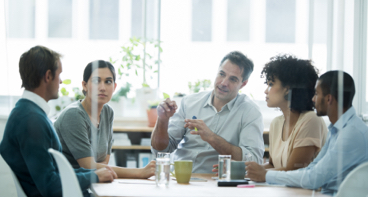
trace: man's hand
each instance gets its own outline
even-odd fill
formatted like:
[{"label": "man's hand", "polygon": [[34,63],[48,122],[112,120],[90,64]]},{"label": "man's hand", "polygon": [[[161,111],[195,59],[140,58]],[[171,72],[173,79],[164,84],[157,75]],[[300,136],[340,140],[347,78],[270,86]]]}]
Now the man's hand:
[{"label": "man's hand", "polygon": [[117,178],[117,174],[108,166],[104,167],[106,168],[101,168],[95,171],[96,175],[98,176],[99,180],[100,183],[111,182],[113,181],[113,179]]},{"label": "man's hand", "polygon": [[142,171],[140,175],[140,178],[145,179],[146,179],[154,175],[155,175],[156,163],[157,162],[153,160],[143,168],[141,169]]},{"label": "man's hand", "polygon": [[177,106],[175,101],[171,101],[168,97],[165,101],[161,102],[157,108],[158,117],[161,119],[165,120],[169,120],[169,118],[173,116],[176,111],[177,107]]},{"label": "man's hand", "polygon": [[[207,142],[208,142],[214,138],[216,134],[213,133],[207,126],[204,122],[203,120],[195,119],[185,119],[185,123],[187,123],[183,126],[186,128],[188,128],[192,130],[194,130],[189,133],[196,135],[200,135],[202,139],[203,140]],[[195,131],[195,128],[197,128],[197,131]]]},{"label": "man's hand", "polygon": [[247,176],[245,176],[249,178],[253,181],[260,182],[265,182],[266,180],[266,173],[267,173],[266,169],[262,166],[258,164],[255,162],[246,162],[246,168]]},{"label": "man's hand", "polygon": [[216,172],[216,176],[218,176],[218,164],[214,164],[213,167],[212,172]]}]

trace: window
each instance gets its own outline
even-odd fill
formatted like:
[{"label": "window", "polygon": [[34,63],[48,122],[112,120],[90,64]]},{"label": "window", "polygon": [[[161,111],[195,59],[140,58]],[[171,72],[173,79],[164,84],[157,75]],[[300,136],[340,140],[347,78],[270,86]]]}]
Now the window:
[{"label": "window", "polygon": [[133,1],[132,2],[131,30],[131,37],[136,37],[140,38],[144,37],[143,32],[144,22],[143,20],[144,2],[146,2],[146,38],[149,39],[153,39],[157,38],[157,20],[155,20],[157,15],[157,0],[147,0],[149,1],[141,0],[135,0]]},{"label": "window", "polygon": [[318,1],[314,1],[314,39],[313,37],[314,43],[322,44],[324,44],[326,43],[327,35],[327,0],[316,0]]},{"label": "window", "polygon": [[249,37],[250,17],[250,0],[228,0],[227,7],[227,41],[249,41]]},{"label": "window", "polygon": [[315,66],[320,70],[320,74],[326,72],[327,58],[327,29],[328,25],[327,20],[328,6],[327,8],[328,3],[327,0],[317,0],[319,1],[314,1],[314,10],[313,31],[313,44],[312,59],[314,63]]},{"label": "window", "polygon": [[294,43],[295,41],[296,11],[296,5],[295,0],[285,0],[281,1],[277,0],[266,0],[266,42],[273,43]]},{"label": "window", "polygon": [[90,17],[89,31],[90,39],[104,39],[115,40],[119,38],[119,0],[90,0],[90,13],[89,17]]},{"label": "window", "polygon": [[9,8],[8,13],[8,36],[11,38],[35,38],[35,0],[30,0],[26,1],[22,0],[8,0],[8,4]]},{"label": "window", "polygon": [[192,41],[211,41],[212,37],[212,0],[193,0],[192,3]]},{"label": "window", "polygon": [[53,38],[71,38],[72,36],[72,0],[62,0],[64,1],[56,0],[49,0],[48,5],[48,37]]}]

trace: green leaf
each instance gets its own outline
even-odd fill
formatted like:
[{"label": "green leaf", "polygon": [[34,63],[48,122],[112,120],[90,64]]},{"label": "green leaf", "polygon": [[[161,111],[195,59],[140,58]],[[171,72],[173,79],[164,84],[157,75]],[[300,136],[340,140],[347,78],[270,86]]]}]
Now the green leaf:
[{"label": "green leaf", "polygon": [[68,96],[69,92],[63,87],[64,88],[61,88],[60,92],[61,92],[63,96]]},{"label": "green leaf", "polygon": [[136,69],[135,72],[136,76],[138,76],[138,73]]},{"label": "green leaf", "polygon": [[159,70],[155,70],[154,73],[157,73],[158,71]]},{"label": "green leaf", "polygon": [[70,79],[66,79],[65,81],[64,79],[62,83],[67,85],[71,83],[71,80]]},{"label": "green leaf", "polygon": [[170,97],[167,93],[163,93],[164,100],[165,99],[170,98]]},{"label": "green leaf", "polygon": [[57,105],[58,106],[55,106],[56,111],[60,111],[61,109],[61,107]]},{"label": "green leaf", "polygon": [[151,87],[146,83],[142,83],[142,87]]}]

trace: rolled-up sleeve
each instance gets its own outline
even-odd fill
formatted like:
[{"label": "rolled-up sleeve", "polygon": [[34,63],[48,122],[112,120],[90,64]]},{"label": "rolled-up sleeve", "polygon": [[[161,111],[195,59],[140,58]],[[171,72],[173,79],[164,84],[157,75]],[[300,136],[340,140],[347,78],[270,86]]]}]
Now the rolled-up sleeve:
[{"label": "rolled-up sleeve", "polygon": [[255,107],[247,112],[243,113],[243,117],[242,128],[239,141],[239,146],[242,150],[242,161],[253,161],[259,164],[263,163],[264,148],[263,131],[263,118],[258,108]]},{"label": "rolled-up sleeve", "polygon": [[185,97],[181,102],[181,106],[177,112],[170,118],[169,123],[168,129],[169,139],[169,143],[167,147],[162,150],[158,150],[154,149],[151,145],[151,152],[156,155],[158,151],[159,152],[170,152],[170,153],[176,150],[186,131],[184,127],[185,121],[184,123],[185,115]]}]

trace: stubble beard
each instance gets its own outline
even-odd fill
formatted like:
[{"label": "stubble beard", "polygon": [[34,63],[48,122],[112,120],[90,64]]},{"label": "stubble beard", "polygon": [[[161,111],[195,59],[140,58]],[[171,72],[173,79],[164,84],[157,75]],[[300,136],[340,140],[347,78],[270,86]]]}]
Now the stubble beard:
[{"label": "stubble beard", "polygon": [[316,107],[317,112],[317,116],[326,116],[327,114],[327,112],[323,110],[322,110],[324,108],[324,104],[325,104],[324,100],[322,99],[320,104],[319,107],[320,108],[322,108],[321,110],[318,110]]}]

